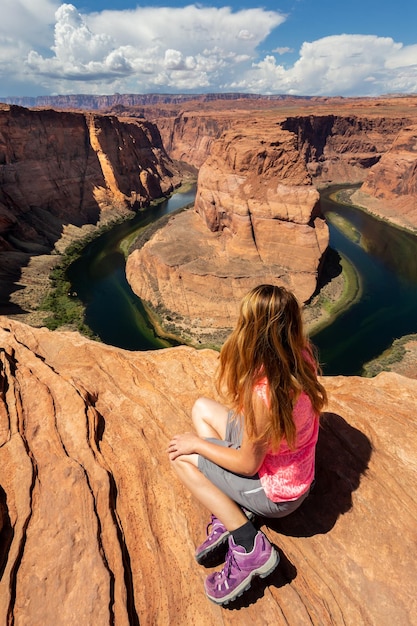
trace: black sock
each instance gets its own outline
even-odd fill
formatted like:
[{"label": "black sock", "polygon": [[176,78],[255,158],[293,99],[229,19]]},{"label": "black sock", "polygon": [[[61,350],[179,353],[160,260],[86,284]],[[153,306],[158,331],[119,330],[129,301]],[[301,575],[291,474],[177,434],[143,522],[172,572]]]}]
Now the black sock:
[{"label": "black sock", "polygon": [[248,520],[245,524],[235,530],[231,532],[231,534],[235,543],[244,547],[247,552],[251,552],[254,546],[254,541],[258,531],[257,530],[251,521]]}]

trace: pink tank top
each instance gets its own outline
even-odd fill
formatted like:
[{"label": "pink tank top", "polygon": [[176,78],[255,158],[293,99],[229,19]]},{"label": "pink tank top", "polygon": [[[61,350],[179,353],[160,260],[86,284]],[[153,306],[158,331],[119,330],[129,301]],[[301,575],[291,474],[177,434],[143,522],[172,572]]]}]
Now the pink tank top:
[{"label": "pink tank top", "polygon": [[[293,417],[297,432],[295,449],[291,451],[284,438],[277,452],[267,454],[258,473],[265,492],[268,498],[275,502],[291,501],[297,499],[308,490],[314,478],[315,466],[315,450],[318,437],[319,421],[317,413],[313,409],[310,399],[306,393],[302,391],[293,409]],[[258,383],[254,390],[267,405],[267,379],[265,378]]]}]

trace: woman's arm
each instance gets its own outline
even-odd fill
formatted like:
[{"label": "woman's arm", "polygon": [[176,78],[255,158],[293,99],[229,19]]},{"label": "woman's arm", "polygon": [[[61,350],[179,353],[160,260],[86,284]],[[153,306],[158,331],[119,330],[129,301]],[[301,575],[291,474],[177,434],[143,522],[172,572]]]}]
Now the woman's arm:
[{"label": "woman's arm", "polygon": [[[255,475],[261,466],[268,449],[268,442],[264,440],[254,441],[249,439],[244,428],[242,443],[239,449],[225,447],[217,445],[200,437],[193,433],[187,433],[175,435],[170,442],[168,448],[169,458],[173,460],[181,455],[186,455],[196,453],[201,455],[220,466],[232,472],[247,476],[251,476]],[[262,432],[262,425],[267,418],[264,404],[255,393],[254,398],[254,406],[258,431]]]},{"label": "woman's arm", "polygon": [[241,447],[238,449],[221,446],[201,438],[197,435],[193,433],[184,433],[173,437],[168,447],[169,458],[174,461],[178,456],[196,453],[219,465],[232,472],[247,476],[251,476],[255,475],[261,466],[267,451],[267,445],[263,443],[259,442],[248,441],[244,436]]}]

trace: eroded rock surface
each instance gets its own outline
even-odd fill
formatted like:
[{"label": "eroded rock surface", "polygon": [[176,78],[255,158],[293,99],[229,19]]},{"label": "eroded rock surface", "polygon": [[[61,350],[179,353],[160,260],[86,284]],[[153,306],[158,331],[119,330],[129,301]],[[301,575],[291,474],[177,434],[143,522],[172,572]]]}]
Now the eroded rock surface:
[{"label": "eroded rock surface", "polygon": [[352,201],[367,208],[373,213],[397,225],[417,232],[417,125],[411,125],[401,130],[390,148],[382,157],[380,161],[370,171],[360,189],[352,197]]},{"label": "eroded rock surface", "polygon": [[156,126],[143,120],[133,119],[120,120],[110,116],[48,110],[29,110],[14,106],[0,105],[0,300],[6,302],[13,283],[19,281],[22,267],[28,265],[31,257],[49,254],[53,251],[64,249],[77,235],[73,233],[78,229],[80,237],[85,235],[85,225],[96,226],[139,207],[148,205],[151,200],[172,192],[180,183],[181,177],[179,169],[166,153]]},{"label": "eroded rock surface", "polygon": [[[399,131],[416,120],[416,98],[348,98],[272,98],[264,97],[223,100],[218,96],[209,101],[187,100],[182,103],[148,104],[139,109],[140,113],[157,124],[167,151],[173,158],[180,159],[199,167],[209,155],[211,146],[226,130],[244,128],[257,120],[262,123],[269,122],[272,135],[278,125],[296,135],[299,150],[308,164],[309,172],[317,185],[344,183],[362,183],[369,170],[391,147]],[[124,114],[134,114],[138,109],[127,107]]]},{"label": "eroded rock surface", "polygon": [[240,625],[361,624],[384,626],[416,624],[417,568],[415,557],[417,505],[415,487],[417,476],[417,381],[386,372],[373,379],[335,377],[323,379],[331,398],[327,413],[323,416],[317,455],[317,486],[298,514],[262,528],[280,549],[281,563],[273,576],[253,584],[252,590],[227,609],[208,602],[203,591],[204,570],[193,559],[194,546],[202,540],[208,514],[190,497],[171,472],[165,449],[171,434],[191,429],[190,408],[200,394],[215,397],[212,381],[218,354],[184,347],[144,353],[128,352],[89,341],[76,334],[34,329],[1,317],[0,488],[0,619],[5,623],[46,626],[83,624],[150,625]]},{"label": "eroded rock surface", "polygon": [[213,142],[220,137],[223,132],[233,127],[239,118],[234,110],[228,111],[221,110],[211,112],[181,111],[176,115],[167,116],[156,110],[152,110],[151,115],[161,133],[165,149],[171,157],[177,160],[186,162],[199,169],[209,155]]},{"label": "eroded rock surface", "polygon": [[114,117],[92,114],[61,112],[50,110],[37,111],[3,105],[0,111],[0,204],[2,247],[8,248],[12,245],[19,249],[19,242],[49,247],[61,233],[63,224],[70,223],[78,225],[99,220],[101,212],[109,209],[111,204],[119,203],[128,207],[148,205],[151,200],[172,191],[179,182],[179,173],[165,152],[157,129],[151,123],[135,119],[121,121]]}]

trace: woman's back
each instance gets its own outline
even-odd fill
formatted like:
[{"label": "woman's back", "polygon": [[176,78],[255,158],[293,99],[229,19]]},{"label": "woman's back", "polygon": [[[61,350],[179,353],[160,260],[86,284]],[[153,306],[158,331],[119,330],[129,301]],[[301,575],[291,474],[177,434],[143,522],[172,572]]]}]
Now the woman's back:
[{"label": "woman's back", "polygon": [[[259,471],[261,482],[268,497],[273,500],[287,501],[297,499],[307,491],[314,478],[315,468],[315,449],[318,436],[319,416],[306,392],[302,391],[299,395],[293,407],[292,417],[295,428],[295,438],[293,446],[289,445],[284,435],[276,451],[269,450]],[[263,401],[267,406],[268,402],[268,382],[265,377],[255,386],[254,391]],[[311,364],[311,359],[307,355],[307,359]]]},{"label": "woman's back", "polygon": [[[317,377],[318,367],[308,340],[304,333],[300,306],[294,295],[285,288],[272,285],[260,285],[247,294],[242,302],[238,321],[235,329],[223,346],[220,356],[219,388],[224,384],[235,411],[245,415],[245,428],[249,438],[267,440],[272,449],[277,449],[284,438],[290,448],[294,449],[297,437],[297,427],[294,417],[294,400],[304,393],[308,396],[313,414],[318,414],[326,400],[326,392]],[[253,402],[254,386],[263,391],[267,417],[260,415]],[[303,399],[297,410],[304,414]]]}]

